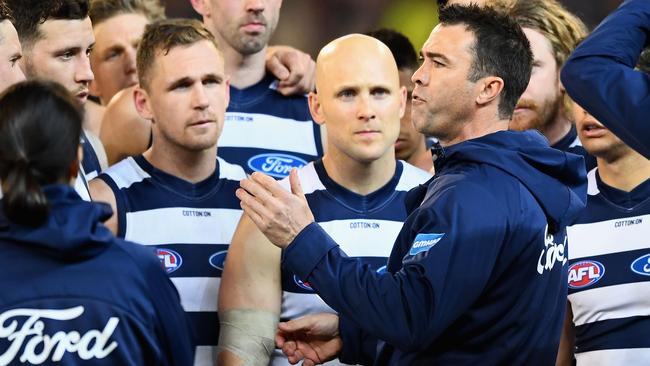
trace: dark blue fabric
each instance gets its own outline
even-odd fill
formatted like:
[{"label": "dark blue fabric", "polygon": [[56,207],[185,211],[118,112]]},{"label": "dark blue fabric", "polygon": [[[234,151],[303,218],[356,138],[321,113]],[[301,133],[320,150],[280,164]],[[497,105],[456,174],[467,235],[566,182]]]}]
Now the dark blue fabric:
[{"label": "dark blue fabric", "polygon": [[81,141],[81,145],[83,153],[82,164],[84,171],[85,175],[90,175],[94,172],[93,176],[98,175],[102,171],[100,163],[96,153],[93,147],[86,136],[85,131],[82,130]]},{"label": "dark blue fabric", "polygon": [[[115,341],[116,347],[104,358],[91,358],[85,362],[96,365],[192,365],[194,348],[188,323],[180,304],[178,294],[150,249],[117,239],[101,223],[112,214],[108,205],[84,202],[69,186],[47,186],[45,191],[51,206],[49,218],[43,225],[34,228],[17,225],[4,220],[0,232],[0,250],[6,262],[0,269],[0,317],[18,309],[65,310],[83,307],[82,313],[68,320],[56,320],[44,315],[30,327],[37,329],[42,325],[41,334],[52,336],[58,331],[66,334],[77,331],[82,338],[92,330],[104,331],[111,318],[118,318],[118,323],[105,344],[107,349]],[[9,365],[22,365],[18,358],[29,353],[29,342],[37,342],[38,334],[29,334],[21,344],[16,356],[9,359]],[[65,351],[59,365],[77,365],[84,362],[79,353]],[[29,316],[16,316],[0,324],[0,329],[10,327],[13,320],[17,321],[18,328],[11,335],[30,324]],[[6,354],[13,340],[0,336],[0,357]],[[55,351],[51,350],[44,362],[52,365]],[[35,353],[45,352],[41,340]]]},{"label": "dark blue fabric", "polygon": [[[378,273],[347,257],[317,224],[312,224],[300,233],[284,252],[283,265],[308,281],[329,306],[341,314],[342,362],[367,362],[371,355],[375,365],[499,365],[507,364],[546,365],[554,363],[566,306],[567,286],[565,228],[584,207],[586,199],[586,174],[582,157],[550,148],[545,138],[535,131],[520,132],[502,131],[449,147],[436,162],[436,175],[429,183],[421,205],[410,214],[393,248],[386,273]],[[369,355],[368,335],[378,339],[379,352]],[[554,262],[550,248],[558,254]],[[414,196],[423,196],[421,188]]]},{"label": "dark blue fabric", "polygon": [[650,348],[650,337],[648,337],[648,329],[650,329],[650,316],[639,316],[616,319],[612,319],[585,324],[581,326],[576,326],[576,352],[580,353],[598,350],[611,349],[646,348]]},{"label": "dark blue fabric", "polygon": [[561,139],[551,147],[567,152],[583,156],[585,163],[586,171],[588,172],[595,168],[597,164],[596,158],[588,153],[582,145],[574,145],[574,143],[578,137],[576,126],[572,125],[570,131]]},{"label": "dark blue fabric", "polygon": [[570,96],[579,104],[631,147],[646,157],[650,157],[650,75],[633,69],[643,48],[648,45],[648,36],[650,32],[650,2],[646,0],[627,0],[598,26],[586,40],[579,45],[564,66],[561,75],[562,82]]}]

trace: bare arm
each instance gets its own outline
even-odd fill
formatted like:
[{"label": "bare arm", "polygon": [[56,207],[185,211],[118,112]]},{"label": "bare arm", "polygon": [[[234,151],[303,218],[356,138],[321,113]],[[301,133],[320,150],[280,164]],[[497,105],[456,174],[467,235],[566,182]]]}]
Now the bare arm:
[{"label": "bare arm", "polygon": [[[220,287],[218,308],[220,316],[228,312],[246,311],[246,314],[257,316],[262,313],[263,319],[273,318],[272,323],[260,324],[231,324],[239,329],[250,329],[250,335],[249,340],[259,337],[267,338],[270,332],[270,340],[273,341],[281,306],[280,250],[271,244],[250,219],[247,215],[243,215],[233,237],[228,253]],[[218,364],[227,366],[232,365],[247,364],[246,355],[256,354],[256,350],[260,350],[269,357],[273,347],[269,350],[259,347],[264,347],[262,343],[257,341],[241,343],[234,340],[230,334],[224,335],[224,324],[221,318],[222,327],[219,344],[220,350],[218,358]],[[265,364],[269,362],[267,358],[261,362],[257,358],[255,363]]]},{"label": "bare arm", "polygon": [[115,196],[113,192],[107,184],[101,179],[95,178],[89,182],[89,189],[91,197],[93,201],[106,203],[110,205],[113,211],[113,215],[104,223],[111,231],[116,236],[118,232],[118,226],[116,201]]},{"label": "bare arm", "polygon": [[575,342],[575,328],[573,322],[573,316],[570,304],[567,302],[567,307],[563,329],[562,333],[556,362],[556,366],[569,366],[573,365],[573,349]]},{"label": "bare arm", "polygon": [[148,149],[151,136],[151,122],[140,117],[135,108],[133,100],[133,87],[121,91],[112,98],[111,102],[107,106],[101,126],[100,138],[105,148],[109,166],[114,164],[127,157],[141,154]]}]

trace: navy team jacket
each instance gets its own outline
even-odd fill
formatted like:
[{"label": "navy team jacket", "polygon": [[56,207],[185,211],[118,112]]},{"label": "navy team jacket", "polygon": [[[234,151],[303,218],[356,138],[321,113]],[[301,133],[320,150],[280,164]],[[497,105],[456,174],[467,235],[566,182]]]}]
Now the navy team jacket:
[{"label": "navy team jacket", "polygon": [[650,75],[634,70],[642,49],[650,42],[650,0],[628,0],[602,22],[593,32],[574,52],[564,66],[561,75],[562,82],[572,98],[632,148],[647,158],[650,158],[650,123],[648,117],[650,113]]},{"label": "navy team jacket", "polygon": [[110,216],[110,209],[107,205],[85,202],[67,185],[46,186],[45,192],[51,205],[50,216],[43,225],[33,228],[17,225],[8,221],[0,209],[0,251],[3,261],[0,272],[0,365],[36,365],[45,364],[75,365],[88,363],[94,365],[191,365],[193,361],[193,348],[189,328],[180,304],[178,294],[162,269],[158,260],[150,249],[117,239],[101,223]]},{"label": "navy team jacket", "polygon": [[385,365],[554,365],[567,299],[567,247],[565,226],[584,208],[586,197],[586,176],[582,157],[550,148],[546,140],[537,131],[517,132],[503,131],[448,147],[444,157],[436,160],[436,175],[427,184],[409,192],[407,203],[412,211],[397,238],[385,274],[372,271],[355,259],[347,257],[317,224],[311,224],[300,233],[284,253],[283,265],[306,279],[324,300],[340,314],[340,333],[344,344],[340,358],[343,362]]}]

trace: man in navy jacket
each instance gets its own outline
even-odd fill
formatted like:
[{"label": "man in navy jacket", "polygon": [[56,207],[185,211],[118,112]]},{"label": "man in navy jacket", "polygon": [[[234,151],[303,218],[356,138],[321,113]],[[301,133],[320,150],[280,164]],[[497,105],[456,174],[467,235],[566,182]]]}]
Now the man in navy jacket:
[{"label": "man in navy jacket", "polygon": [[575,51],[565,65],[561,75],[562,83],[572,98],[632,148],[650,159],[650,125],[647,118],[650,113],[650,75],[634,69],[642,49],[648,44],[650,31],[650,3],[646,0],[627,0],[599,26]]},{"label": "man in navy jacket", "polygon": [[[439,139],[446,153],[436,160],[436,175],[428,184],[411,191],[407,204],[410,214],[395,243],[385,273],[378,273],[347,257],[321,227],[314,223],[294,172],[291,176],[292,192],[283,191],[270,177],[257,173],[242,182],[237,194],[247,214],[274,244],[284,249],[283,265],[306,280],[340,316],[320,314],[281,324],[277,342],[292,362],[301,359],[309,366],[337,357],[343,362],[382,365],[546,365],[554,363],[566,304],[567,281],[566,272],[567,252],[565,227],[584,206],[586,192],[583,158],[550,148],[545,138],[536,131],[520,132],[506,131],[516,103],[526,87],[531,73],[532,57],[529,44],[522,30],[512,20],[489,9],[451,5],[441,10],[439,22],[422,49],[423,63],[413,76],[413,120],[418,131]],[[376,122],[368,118],[368,130]],[[317,67],[317,78],[325,76]]]}]

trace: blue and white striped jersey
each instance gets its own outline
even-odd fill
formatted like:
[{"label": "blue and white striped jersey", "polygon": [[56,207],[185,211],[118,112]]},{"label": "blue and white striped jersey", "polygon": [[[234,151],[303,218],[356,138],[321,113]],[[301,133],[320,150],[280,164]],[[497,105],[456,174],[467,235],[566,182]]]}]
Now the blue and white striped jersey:
[{"label": "blue and white striped jersey", "polygon": [[279,179],[287,176],[292,168],[299,168],[323,155],[320,126],[313,122],[308,106],[307,99],[304,95],[288,97],[281,95],[275,88],[277,82],[270,74],[258,83],[245,89],[230,88],[230,102],[226,113],[223,131],[219,140],[218,155],[227,161],[241,166],[249,174],[255,171],[259,171]]},{"label": "blue and white striped jersey", "polygon": [[[315,219],[349,256],[356,257],[377,271],[385,271],[387,260],[393,247],[394,242],[407,216],[405,198],[407,191],[431,179],[430,174],[403,161],[398,161],[393,178],[383,187],[368,195],[362,196],[350,191],[333,181],[327,174],[320,159],[299,170],[299,178],[311,210]],[[282,320],[294,319],[311,313],[334,312],[311,288],[308,284],[292,273],[282,269],[282,283],[283,293],[281,315]],[[282,353],[277,349],[273,356],[272,365],[290,365]],[[333,361],[326,365],[339,365],[340,363]],[[288,182],[284,179],[283,184],[288,188]]]},{"label": "blue and white striped jersey", "polygon": [[194,329],[197,345],[195,365],[214,365],[216,361],[216,347],[218,340],[217,298],[225,257],[236,226],[242,213],[235,191],[239,186],[239,181],[245,177],[244,171],[238,166],[230,164],[219,158],[216,172],[204,181],[194,184],[170,175],[155,168],[142,156],[126,159],[108,169],[99,177],[112,188],[116,198],[118,221],[118,236],[134,242],[155,247],[159,258],[179,292],[182,304]]},{"label": "blue and white striped jersey", "polygon": [[607,186],[600,179],[596,168],[588,173],[589,183],[587,206],[574,225],[568,228],[569,245],[569,298],[576,330],[575,354],[578,365],[650,365],[650,275],[650,180],[646,181],[629,193]]}]

